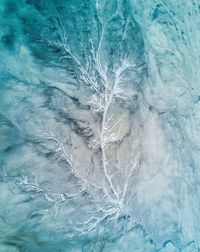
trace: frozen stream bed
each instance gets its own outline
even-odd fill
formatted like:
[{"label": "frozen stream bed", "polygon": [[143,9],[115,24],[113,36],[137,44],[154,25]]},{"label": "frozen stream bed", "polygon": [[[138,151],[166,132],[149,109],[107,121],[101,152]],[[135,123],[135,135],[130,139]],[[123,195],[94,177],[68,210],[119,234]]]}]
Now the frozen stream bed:
[{"label": "frozen stream bed", "polygon": [[0,252],[179,252],[200,252],[200,68],[200,2],[196,0],[22,0],[0,0],[0,7]]}]

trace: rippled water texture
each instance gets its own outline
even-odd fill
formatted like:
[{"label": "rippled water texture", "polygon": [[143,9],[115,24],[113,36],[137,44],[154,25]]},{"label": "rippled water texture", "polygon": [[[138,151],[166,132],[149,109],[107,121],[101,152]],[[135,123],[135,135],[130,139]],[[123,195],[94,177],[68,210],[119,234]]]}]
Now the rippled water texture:
[{"label": "rippled water texture", "polygon": [[200,2],[195,0],[23,0],[0,0],[0,252],[183,252],[200,252],[200,62]]}]

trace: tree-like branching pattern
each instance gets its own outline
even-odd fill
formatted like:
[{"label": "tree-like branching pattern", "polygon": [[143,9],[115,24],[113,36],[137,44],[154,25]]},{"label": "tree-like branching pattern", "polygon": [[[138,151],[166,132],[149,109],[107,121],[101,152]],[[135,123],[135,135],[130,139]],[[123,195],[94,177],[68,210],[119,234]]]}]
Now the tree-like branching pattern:
[{"label": "tree-like branching pattern", "polygon": [[[76,91],[77,100],[89,108],[89,112],[83,120],[84,123],[90,121],[87,128],[82,127],[81,133],[76,134],[86,142],[84,148],[92,157],[94,163],[85,168],[80,166],[74,154],[73,138],[70,134],[67,140],[63,139],[55,129],[46,130],[46,125],[42,134],[33,136],[38,142],[43,141],[49,141],[54,143],[56,147],[53,151],[58,160],[63,159],[66,163],[66,172],[70,172],[74,177],[81,181],[81,188],[76,192],[72,194],[65,192],[59,193],[55,193],[50,190],[39,186],[36,175],[35,180],[29,183],[28,177],[18,178],[17,182],[24,190],[43,194],[46,200],[52,203],[52,208],[43,210],[45,213],[51,210],[55,210],[55,216],[59,215],[59,209],[63,206],[69,204],[69,200],[79,201],[81,195],[83,196],[87,194],[95,206],[91,215],[88,220],[82,223],[77,223],[75,229],[85,233],[98,227],[98,225],[106,221],[115,225],[121,216],[128,216],[128,191],[134,178],[136,178],[140,167],[140,148],[136,149],[138,146],[138,141],[131,132],[131,127],[130,118],[131,109],[126,107],[134,106],[134,97],[138,96],[137,82],[134,78],[142,68],[141,63],[137,58],[129,54],[128,47],[128,42],[129,30],[137,25],[128,13],[120,13],[120,10],[116,10],[112,17],[104,18],[100,10],[98,3],[94,7],[94,20],[91,20],[97,28],[97,39],[92,37],[89,31],[87,35],[87,49],[80,41],[78,45],[81,53],[75,50],[70,39],[70,33],[62,20],[66,17],[58,11],[58,16],[51,22],[57,25],[57,38],[50,38],[44,34],[41,35],[44,44],[50,49],[59,53],[58,57],[63,67],[69,70],[75,80],[79,82],[79,87]],[[124,24],[120,27],[116,27],[115,34],[116,44],[120,47],[116,49],[114,45],[109,48],[105,48],[110,27],[115,22],[121,22]],[[112,59],[112,54],[108,60],[104,54],[112,52],[118,54],[119,53],[117,61]],[[50,80],[47,85],[59,88],[59,83],[50,83]],[[72,115],[70,118],[75,123],[79,122],[79,127],[81,128],[79,118],[74,119]],[[133,224],[136,219],[132,217]],[[85,94],[83,99],[80,95]],[[75,95],[72,91],[71,96]],[[68,88],[67,82],[65,87]],[[84,57],[80,57],[82,53]]]}]

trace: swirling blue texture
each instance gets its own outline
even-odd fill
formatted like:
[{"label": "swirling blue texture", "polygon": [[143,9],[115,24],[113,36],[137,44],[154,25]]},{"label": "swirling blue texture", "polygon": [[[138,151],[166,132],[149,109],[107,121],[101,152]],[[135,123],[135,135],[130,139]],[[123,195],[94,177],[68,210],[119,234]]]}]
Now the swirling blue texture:
[{"label": "swirling blue texture", "polygon": [[195,0],[19,0],[0,0],[0,199],[0,252],[171,252],[200,252],[200,70],[200,2]]}]

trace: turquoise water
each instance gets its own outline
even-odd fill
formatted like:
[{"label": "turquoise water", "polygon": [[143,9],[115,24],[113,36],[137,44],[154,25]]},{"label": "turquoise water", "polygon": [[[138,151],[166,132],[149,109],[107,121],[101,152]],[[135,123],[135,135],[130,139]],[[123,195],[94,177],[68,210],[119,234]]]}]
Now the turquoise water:
[{"label": "turquoise water", "polygon": [[166,252],[200,252],[200,206],[199,202],[200,156],[200,102],[199,68],[200,62],[200,2],[196,0],[81,0],[0,0],[0,180],[0,252]]}]

